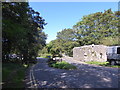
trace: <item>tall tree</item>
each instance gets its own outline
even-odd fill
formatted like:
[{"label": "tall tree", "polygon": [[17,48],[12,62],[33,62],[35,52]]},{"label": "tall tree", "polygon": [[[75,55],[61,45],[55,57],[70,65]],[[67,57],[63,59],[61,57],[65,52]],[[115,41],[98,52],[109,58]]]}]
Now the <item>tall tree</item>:
[{"label": "tall tree", "polygon": [[72,56],[72,49],[76,46],[78,46],[78,43],[76,42],[75,33],[73,29],[63,29],[62,31],[57,33],[57,38],[49,43],[47,46],[47,47],[49,51],[49,53],[51,53],[54,57],[55,54],[59,55],[63,54],[63,53],[67,55]]},{"label": "tall tree", "polygon": [[119,36],[118,29],[118,25],[117,27],[119,20],[118,22],[118,18],[115,14],[115,13],[112,12],[111,9],[109,9],[105,11],[102,13],[103,12],[99,12],[85,16],[82,19],[82,21],[80,21],[75,25],[73,26],[77,33],[77,38],[80,45],[98,44],[105,44],[101,42],[103,41],[102,40],[108,37],[112,37],[113,38],[117,36]]},{"label": "tall tree", "polygon": [[3,59],[6,59],[8,62],[8,57],[7,59],[4,57],[9,55],[7,54],[14,53],[19,54],[23,56],[23,58],[22,62],[25,63],[29,61],[34,59],[35,61],[35,57],[37,56],[38,49],[44,48],[42,47],[45,46],[46,34],[41,30],[44,29],[44,25],[46,25],[45,21],[40,15],[40,13],[35,11],[31,8],[29,6],[27,2],[10,2],[8,3],[4,2],[3,4],[2,2],[3,19],[3,35],[2,39],[3,43]]}]

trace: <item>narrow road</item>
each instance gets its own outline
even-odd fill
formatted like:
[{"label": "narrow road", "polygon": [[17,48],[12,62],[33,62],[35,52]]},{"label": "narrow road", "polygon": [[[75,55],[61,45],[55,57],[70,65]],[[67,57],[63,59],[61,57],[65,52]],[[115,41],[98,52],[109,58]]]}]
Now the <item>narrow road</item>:
[{"label": "narrow road", "polygon": [[74,70],[70,70],[56,69],[48,66],[46,62],[47,62],[47,59],[41,58],[39,60],[38,58],[38,63],[32,67],[28,73],[27,80],[26,79],[26,84],[27,88],[118,88],[118,86],[120,86],[118,82],[119,78],[118,77],[118,69],[116,68],[111,68],[99,67],[95,67],[84,64],[80,64],[72,63],[72,64],[76,65],[78,69]]}]

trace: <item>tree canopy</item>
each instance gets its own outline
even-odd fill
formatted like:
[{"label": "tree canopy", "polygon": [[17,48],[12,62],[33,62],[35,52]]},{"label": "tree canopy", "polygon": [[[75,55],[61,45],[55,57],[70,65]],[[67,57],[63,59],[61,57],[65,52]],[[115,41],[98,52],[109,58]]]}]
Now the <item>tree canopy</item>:
[{"label": "tree canopy", "polygon": [[102,12],[98,12],[84,16],[82,17],[81,21],[77,22],[73,27],[72,29],[68,28],[69,29],[64,29],[61,31],[57,33],[57,38],[49,43],[46,48],[48,48],[49,53],[55,54],[56,53],[63,53],[67,55],[72,56],[72,49],[75,47],[77,47],[85,45],[97,44],[110,45],[120,45],[119,40],[120,33],[119,32],[120,26],[119,21],[120,23],[120,12],[118,11],[114,12],[110,9],[109,9]]},{"label": "tree canopy", "polygon": [[108,44],[104,43],[105,39],[108,43],[110,39],[113,39],[118,37],[119,35],[118,29],[119,17],[116,15],[118,15],[116,11],[115,13],[110,9],[109,9],[103,12],[99,12],[85,16],[83,17],[81,21],[77,22],[77,24],[73,26],[74,29],[77,33],[77,41],[78,41],[80,45],[98,44],[111,45],[118,45],[118,42],[111,42],[111,44]]},{"label": "tree canopy", "polygon": [[72,50],[75,46],[79,46],[78,42],[76,42],[76,38],[75,33],[73,29],[66,29],[62,30],[62,31],[57,33],[57,38],[49,43],[49,45],[48,43],[46,47],[48,51],[49,54],[50,52],[53,56],[58,55],[58,56],[64,54],[71,56],[72,56]]},{"label": "tree canopy", "polygon": [[46,42],[47,36],[43,31],[45,24],[46,26],[45,20],[40,15],[40,13],[35,11],[30,7],[29,6],[27,2],[3,2],[2,5],[2,45],[3,49],[2,51],[3,61],[9,61],[9,54],[13,54],[13,53],[17,54],[21,56],[23,56],[21,60],[21,62],[25,63],[30,61],[35,60],[35,59],[37,55],[38,50],[43,48],[45,46]]}]

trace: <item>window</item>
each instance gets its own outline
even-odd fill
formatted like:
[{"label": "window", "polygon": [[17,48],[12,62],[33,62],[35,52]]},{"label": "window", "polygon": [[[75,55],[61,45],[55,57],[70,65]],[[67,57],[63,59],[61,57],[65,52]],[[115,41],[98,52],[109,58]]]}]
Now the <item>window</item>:
[{"label": "window", "polygon": [[120,54],[120,47],[118,47],[117,50],[117,54]]}]

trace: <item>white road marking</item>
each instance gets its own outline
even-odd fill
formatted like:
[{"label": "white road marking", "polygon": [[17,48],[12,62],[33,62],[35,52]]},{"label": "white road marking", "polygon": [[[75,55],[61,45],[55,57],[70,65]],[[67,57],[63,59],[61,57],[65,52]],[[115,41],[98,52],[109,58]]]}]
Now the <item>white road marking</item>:
[{"label": "white road marking", "polygon": [[31,88],[33,85],[31,75],[31,69],[30,71],[30,76]]},{"label": "white road marking", "polygon": [[33,65],[30,71],[30,81],[32,81],[31,84],[31,88],[37,88],[37,84],[34,76],[33,71],[34,66]]}]

